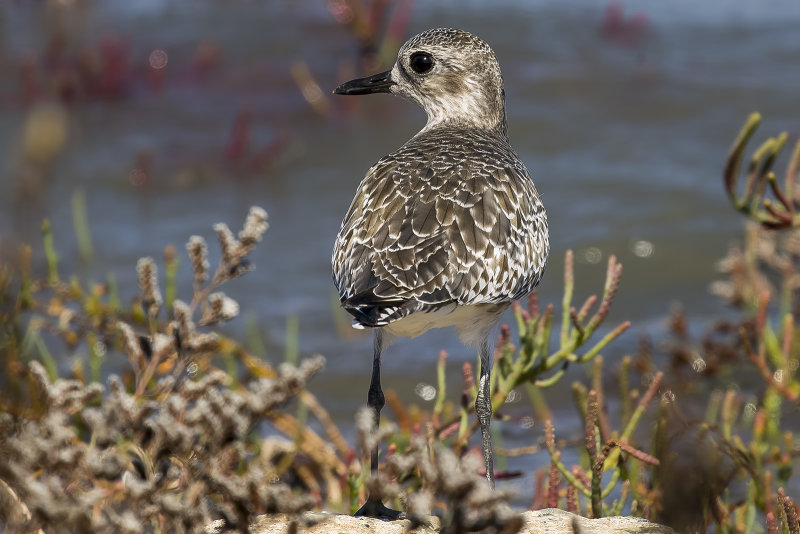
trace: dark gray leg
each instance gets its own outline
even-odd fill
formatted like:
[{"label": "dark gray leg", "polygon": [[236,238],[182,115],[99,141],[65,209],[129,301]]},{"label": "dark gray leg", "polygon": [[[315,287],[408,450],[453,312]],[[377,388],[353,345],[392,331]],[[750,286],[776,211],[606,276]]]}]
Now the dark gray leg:
[{"label": "dark gray leg", "polygon": [[[379,426],[380,420],[380,413],[385,404],[385,397],[381,387],[380,376],[380,370],[381,354],[383,346],[383,334],[382,329],[375,329],[374,342],[374,352],[372,372],[370,384],[368,392],[368,406],[374,411],[374,423],[376,430]],[[371,462],[370,469],[371,473],[376,473],[378,469],[379,455],[379,445],[376,441],[375,447],[371,453]]]},{"label": "dark gray leg", "polygon": [[482,450],[487,479],[494,490],[495,484],[493,462],[493,451],[492,440],[490,432],[490,421],[492,413],[492,408],[490,392],[490,380],[491,364],[487,335],[482,339],[480,347],[480,375],[475,406],[481,432],[482,442]]},{"label": "dark gray leg", "polygon": [[[384,335],[382,329],[376,327],[374,338],[374,350],[372,374],[368,394],[368,405],[374,413],[376,431],[380,421],[380,412],[385,404],[385,400],[380,381],[380,363],[384,340]],[[385,506],[380,499],[370,495],[364,505],[354,515],[380,518],[397,519],[403,514],[399,511],[390,509]],[[370,472],[375,475],[378,471],[379,455],[379,443],[376,442],[375,447],[371,452]]]}]

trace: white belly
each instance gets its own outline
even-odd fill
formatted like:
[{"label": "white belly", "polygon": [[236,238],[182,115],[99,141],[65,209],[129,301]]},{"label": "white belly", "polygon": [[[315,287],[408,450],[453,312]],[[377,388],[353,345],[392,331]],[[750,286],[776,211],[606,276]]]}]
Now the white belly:
[{"label": "white belly", "polygon": [[435,311],[414,313],[383,327],[389,334],[399,337],[416,337],[431,329],[456,326],[460,340],[466,345],[477,347],[490,330],[498,321],[503,312],[507,309],[509,303],[458,305],[454,304],[440,308]]}]

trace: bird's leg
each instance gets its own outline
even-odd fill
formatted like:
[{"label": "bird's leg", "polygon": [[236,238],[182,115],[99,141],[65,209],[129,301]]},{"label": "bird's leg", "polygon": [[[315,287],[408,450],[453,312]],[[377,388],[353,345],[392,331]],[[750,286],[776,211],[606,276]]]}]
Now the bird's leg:
[{"label": "bird's leg", "polygon": [[[381,329],[376,329],[374,337],[374,351],[372,372],[370,384],[368,392],[368,406],[374,411],[374,426],[377,432],[380,421],[380,413],[385,404],[385,397],[381,387],[380,374],[381,354],[383,346],[383,334]],[[379,455],[379,443],[376,441],[374,449],[371,452],[371,461],[370,470],[372,474],[377,473],[378,469]]]},{"label": "bird's leg", "polygon": [[[373,366],[368,395],[368,406],[374,411],[375,428],[377,432],[380,420],[380,412],[385,404],[385,400],[380,381],[380,361],[384,340],[382,328],[375,328]],[[385,506],[380,499],[370,495],[364,505],[354,515],[361,516],[397,519],[403,514],[399,511],[394,510]],[[377,474],[379,458],[379,444],[377,440],[371,454],[370,471],[373,475]]]},{"label": "bird's leg", "polygon": [[492,407],[490,389],[490,379],[491,365],[487,335],[482,339],[480,347],[480,374],[478,390],[475,405],[477,415],[480,427],[482,440],[482,450],[487,479],[494,490],[495,484],[493,462],[493,449],[492,440],[490,432],[490,421],[492,413]]}]

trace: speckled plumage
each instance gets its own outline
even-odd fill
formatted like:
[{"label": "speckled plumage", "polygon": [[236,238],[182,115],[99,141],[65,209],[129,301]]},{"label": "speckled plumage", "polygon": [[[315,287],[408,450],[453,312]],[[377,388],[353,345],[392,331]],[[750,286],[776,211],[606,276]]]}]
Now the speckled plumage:
[{"label": "speckled plumage", "polygon": [[[529,173],[511,148],[507,135],[503,82],[497,59],[488,44],[473,35],[460,30],[436,29],[416,35],[401,47],[393,70],[341,84],[334,92],[349,95],[389,92],[417,102],[425,111],[429,120],[423,129],[401,147],[378,161],[366,174],[345,217],[335,243],[332,260],[334,281],[343,307],[353,316],[355,328],[375,328],[373,364],[368,400],[377,424],[385,401],[380,382],[381,353],[388,335],[414,337],[432,328],[455,326],[463,343],[478,347],[481,361],[475,405],[483,441],[482,446],[487,479],[494,486],[492,442],[489,430],[491,415],[489,333],[509,304],[533,290],[542,276],[550,249],[546,214]],[[400,513],[386,508],[380,500],[371,496],[357,514],[396,517]],[[372,451],[371,471],[378,470],[378,446]]]},{"label": "speckled plumage", "polygon": [[[343,307],[354,316],[354,327],[384,327],[395,335],[418,335],[426,330],[423,317],[410,329],[396,323],[415,313],[452,311],[458,306],[482,304],[508,304],[530,292],[540,280],[549,252],[547,218],[531,177],[510,146],[506,133],[502,78],[495,57],[488,45],[470,34],[456,30],[433,30],[416,36],[403,46],[392,74],[403,80],[402,59],[419,49],[445,51],[448,63],[443,81],[429,87],[413,87],[411,94],[398,93],[422,104],[430,116],[428,125],[398,150],[380,159],[366,174],[343,221],[333,252],[333,274]],[[452,102],[466,99],[483,102],[464,117],[452,112],[460,107]],[[444,312],[430,316],[430,328],[453,325]],[[475,73],[466,68],[479,67]],[[452,58],[454,46],[459,52]]]}]

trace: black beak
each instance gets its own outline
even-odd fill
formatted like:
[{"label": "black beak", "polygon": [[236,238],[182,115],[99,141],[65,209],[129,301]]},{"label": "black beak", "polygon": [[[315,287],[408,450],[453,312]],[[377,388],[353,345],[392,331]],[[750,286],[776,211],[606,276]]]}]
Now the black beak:
[{"label": "black beak", "polygon": [[376,93],[386,93],[390,92],[390,88],[395,84],[391,79],[391,71],[387,71],[371,76],[357,79],[346,82],[334,89],[333,93],[343,95],[358,95]]}]

